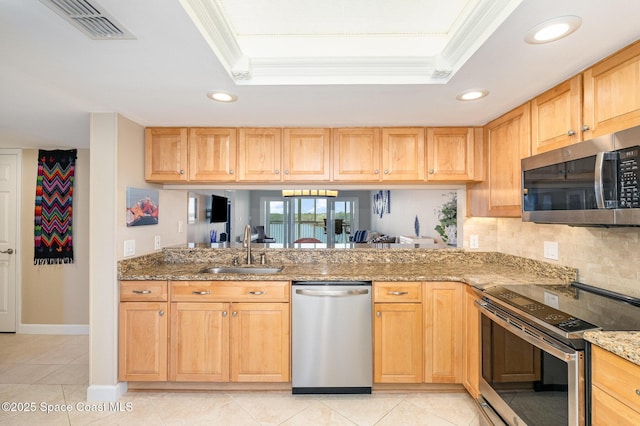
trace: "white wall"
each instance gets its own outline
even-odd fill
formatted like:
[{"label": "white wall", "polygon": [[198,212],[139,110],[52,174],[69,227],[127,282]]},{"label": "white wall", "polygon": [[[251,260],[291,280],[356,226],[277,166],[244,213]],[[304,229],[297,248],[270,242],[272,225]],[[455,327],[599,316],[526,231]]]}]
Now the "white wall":
[{"label": "white wall", "polygon": [[[452,191],[457,193],[458,207],[458,223],[461,224],[465,210],[464,204],[465,196],[464,189],[453,188],[451,189],[406,189],[390,190],[390,198],[391,212],[383,214],[382,219],[371,210],[371,230],[390,236],[415,236],[414,227],[416,215],[420,225],[420,236],[434,238],[437,242],[441,242],[441,237],[435,230],[435,226],[439,224],[436,211],[441,206],[449,200],[449,195]],[[458,240],[462,239],[461,230],[458,231]],[[378,191],[371,191],[372,196]]]}]

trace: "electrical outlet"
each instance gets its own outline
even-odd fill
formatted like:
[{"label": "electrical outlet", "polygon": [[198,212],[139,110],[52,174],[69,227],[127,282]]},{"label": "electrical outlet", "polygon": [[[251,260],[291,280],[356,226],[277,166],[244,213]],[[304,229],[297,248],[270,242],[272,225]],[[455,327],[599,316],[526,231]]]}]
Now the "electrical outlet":
[{"label": "electrical outlet", "polygon": [[558,260],[559,253],[558,244],[557,242],[544,241],[544,258],[555,260]]},{"label": "electrical outlet", "polygon": [[469,245],[471,249],[475,249],[479,248],[479,240],[478,235],[470,235],[469,244]]},{"label": "electrical outlet", "polygon": [[156,235],[154,239],[154,249],[157,250],[161,249],[161,240],[160,236]]},{"label": "electrical outlet", "polygon": [[125,240],[124,243],[124,256],[126,257],[135,255],[135,240]]},{"label": "electrical outlet", "polygon": [[544,292],[544,303],[549,306],[553,308],[558,309],[559,307],[559,297],[555,294],[545,291]]},{"label": "electrical outlet", "polygon": [[177,231],[178,233],[182,233],[183,231],[183,222],[182,220],[178,220],[177,223]]}]

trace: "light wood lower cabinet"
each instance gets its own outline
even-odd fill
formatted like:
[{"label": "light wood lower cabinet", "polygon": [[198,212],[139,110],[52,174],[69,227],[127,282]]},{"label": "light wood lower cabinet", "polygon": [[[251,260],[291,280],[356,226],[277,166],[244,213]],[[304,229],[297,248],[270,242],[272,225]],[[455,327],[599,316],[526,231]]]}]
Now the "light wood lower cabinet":
[{"label": "light wood lower cabinet", "polygon": [[424,287],[424,329],[425,339],[424,343],[425,351],[425,383],[463,383],[463,304],[464,284],[456,282],[425,282]]},{"label": "light wood lower cabinet", "polygon": [[290,382],[290,325],[289,282],[229,281],[212,282],[200,281],[171,282],[171,333],[169,381],[218,382]]},{"label": "light wood lower cabinet", "polygon": [[640,366],[622,358],[614,354],[594,345],[592,352],[593,356],[591,364],[592,374],[592,425],[640,425]]},{"label": "light wood lower cabinet", "polygon": [[422,325],[423,319],[421,282],[374,282],[374,383],[423,383],[423,340]]},{"label": "light wood lower cabinet", "polygon": [[167,381],[168,308],[167,297],[167,281],[122,281],[120,285],[119,328],[119,362],[118,373],[120,381]]},{"label": "light wood lower cabinet", "polygon": [[465,286],[464,303],[464,343],[463,366],[463,384],[472,397],[477,398],[480,394],[479,388],[480,372],[480,310],[475,306],[475,301],[478,297],[470,286]]}]

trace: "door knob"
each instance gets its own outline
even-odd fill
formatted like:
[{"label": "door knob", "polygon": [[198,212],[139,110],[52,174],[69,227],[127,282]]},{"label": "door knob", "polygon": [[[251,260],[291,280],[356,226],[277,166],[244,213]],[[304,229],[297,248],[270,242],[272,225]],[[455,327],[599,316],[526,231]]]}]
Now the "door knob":
[{"label": "door knob", "polygon": [[10,248],[6,250],[0,250],[0,253],[5,253],[10,255],[14,253],[14,250],[11,248]]}]

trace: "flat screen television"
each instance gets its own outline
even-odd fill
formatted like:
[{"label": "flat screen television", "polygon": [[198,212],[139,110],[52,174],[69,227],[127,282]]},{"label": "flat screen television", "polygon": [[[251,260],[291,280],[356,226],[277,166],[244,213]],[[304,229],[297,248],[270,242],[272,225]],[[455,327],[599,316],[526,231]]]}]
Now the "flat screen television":
[{"label": "flat screen television", "polygon": [[228,199],[225,197],[214,195],[212,195],[211,214],[210,222],[212,223],[227,222],[227,207]]}]

